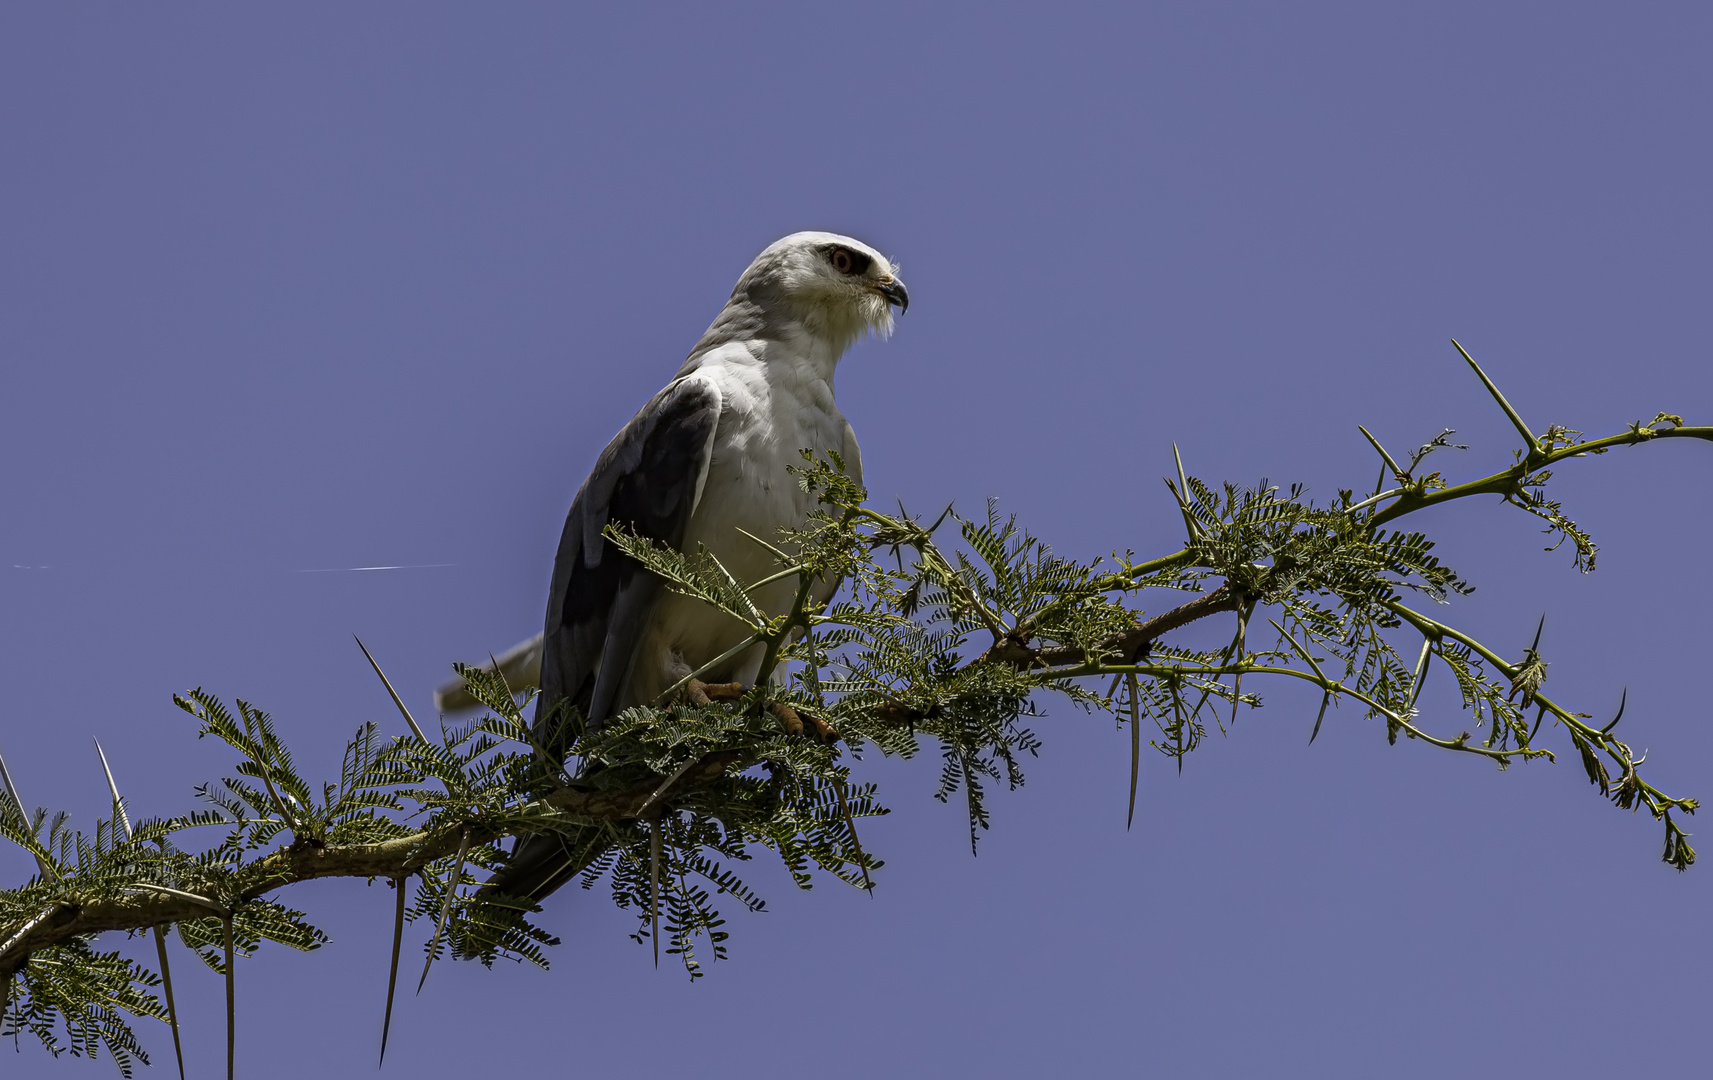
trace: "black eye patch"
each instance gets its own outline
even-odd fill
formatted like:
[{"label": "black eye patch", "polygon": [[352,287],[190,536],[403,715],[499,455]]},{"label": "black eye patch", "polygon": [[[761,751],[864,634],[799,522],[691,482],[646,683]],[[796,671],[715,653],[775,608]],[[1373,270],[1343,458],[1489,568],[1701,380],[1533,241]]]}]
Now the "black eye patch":
[{"label": "black eye patch", "polygon": [[872,259],[867,255],[842,246],[834,245],[829,247],[824,251],[831,266],[840,273],[853,276],[865,274],[872,264]]}]

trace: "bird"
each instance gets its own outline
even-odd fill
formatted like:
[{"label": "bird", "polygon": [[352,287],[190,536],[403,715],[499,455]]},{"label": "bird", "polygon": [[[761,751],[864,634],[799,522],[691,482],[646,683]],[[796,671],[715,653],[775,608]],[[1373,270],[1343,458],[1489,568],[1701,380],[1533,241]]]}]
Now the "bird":
[{"label": "bird", "polygon": [[[834,401],[834,371],[848,348],[867,335],[886,339],[910,302],[897,265],[863,241],[830,232],[797,232],[768,245],[739,277],[729,299],[672,378],[609,442],[571,503],[557,550],[542,634],[494,661],[516,690],[538,682],[537,725],[568,699],[592,727],[630,707],[649,704],[689,674],[740,644],[750,629],[701,601],[672,592],[602,535],[613,524],[685,553],[706,549],[742,582],[758,581],[777,569],[769,552],[743,535],[772,540],[781,528],[803,527],[816,502],[790,471],[804,452],[839,455],[849,476],[862,484],[862,458],[853,429]],[[538,834],[520,838],[507,865],[485,888],[538,901],[578,871],[556,837]],[[765,650],[758,644],[699,676],[708,682],[754,683]],[[752,598],[769,615],[788,611],[797,585],[784,578],[753,591]],[[460,681],[436,694],[442,711],[468,701]],[[816,603],[829,600],[837,581],[819,582]]]}]

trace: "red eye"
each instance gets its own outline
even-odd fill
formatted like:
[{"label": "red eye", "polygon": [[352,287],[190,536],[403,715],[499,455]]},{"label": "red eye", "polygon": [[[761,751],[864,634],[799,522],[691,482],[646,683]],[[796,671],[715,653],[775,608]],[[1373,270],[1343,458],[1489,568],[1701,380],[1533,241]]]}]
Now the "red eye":
[{"label": "red eye", "polygon": [[828,245],[822,252],[832,268],[839,273],[848,276],[858,276],[867,273],[873,263],[873,259],[867,254],[839,245]]}]

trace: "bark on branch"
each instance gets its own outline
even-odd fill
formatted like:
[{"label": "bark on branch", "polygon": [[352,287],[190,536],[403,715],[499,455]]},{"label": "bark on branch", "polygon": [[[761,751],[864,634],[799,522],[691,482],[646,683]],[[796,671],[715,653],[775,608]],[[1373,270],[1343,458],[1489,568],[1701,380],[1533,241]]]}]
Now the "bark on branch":
[{"label": "bark on branch", "polygon": [[[419,871],[425,865],[454,853],[466,832],[474,842],[493,842],[513,834],[509,831],[470,823],[450,822],[439,828],[371,844],[325,846],[300,842],[279,849],[233,872],[228,896],[241,903],[298,882],[329,877],[400,878]],[[90,899],[68,896],[12,933],[0,948],[0,978],[9,977],[33,952],[82,936],[111,931],[130,931],[209,917],[210,908],[187,897],[161,892],[141,891],[117,896]],[[565,787],[542,798],[539,805],[594,822],[634,819],[659,794],[660,778],[620,790],[602,792]],[[660,797],[664,799],[718,779],[741,756],[734,751],[719,751],[704,756],[680,775]]]},{"label": "bark on branch", "polygon": [[[226,895],[238,904],[298,882],[330,877],[401,878],[455,852],[463,835],[480,844],[504,839],[514,833],[468,821],[371,844],[327,846],[300,842],[279,849],[235,871]],[[209,917],[209,908],[181,895],[141,891],[119,896],[91,899],[68,897],[13,931],[0,948],[0,978],[17,969],[31,953],[77,937],[111,931],[131,931]],[[1164,634],[1203,617],[1237,609],[1237,599],[1223,586],[1109,638],[1090,650],[1073,647],[1032,648],[1024,641],[1009,638],[985,652],[975,663],[1001,662],[1028,669],[1056,668],[1103,661],[1135,662]],[[733,750],[707,754],[671,782],[668,792],[660,793],[658,777],[622,790],[605,791],[566,787],[541,798],[539,806],[593,821],[620,821],[634,819],[657,798],[668,798],[719,779],[742,756]],[[907,723],[917,718],[906,708],[893,706],[879,709],[884,719]]]},{"label": "bark on branch", "polygon": [[1132,663],[1145,654],[1155,641],[1167,633],[1194,621],[1218,613],[1237,610],[1238,600],[1228,587],[1222,586],[1206,594],[1105,639],[1092,650],[1069,646],[1040,649],[1031,648],[1024,642],[1009,638],[986,651],[976,662],[997,661],[1028,669],[1072,666],[1092,661],[1105,662],[1117,656],[1119,663]]}]

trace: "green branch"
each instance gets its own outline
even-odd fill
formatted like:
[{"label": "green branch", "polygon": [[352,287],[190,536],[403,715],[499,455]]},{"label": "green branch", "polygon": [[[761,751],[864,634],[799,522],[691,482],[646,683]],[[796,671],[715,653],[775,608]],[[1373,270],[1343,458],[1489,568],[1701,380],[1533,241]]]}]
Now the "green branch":
[{"label": "green branch", "polygon": [[[534,728],[499,670],[458,669],[487,716],[429,737],[363,649],[414,735],[390,740],[365,723],[348,746],[336,781],[315,785],[299,774],[269,715],[240,700],[235,714],[199,689],[178,702],[238,754],[237,775],[199,790],[213,810],[130,825],[115,791],[115,819],[84,835],[17,800],[12,775],[0,761],[0,835],[33,855],[41,872],[24,885],[0,891],[0,1015],[6,1032],[106,1046],[122,1064],[143,1053],[119,1013],[163,1017],[148,968],[87,946],[93,934],[168,926],[222,972],[265,940],[311,950],[326,937],[272,897],[290,884],[326,877],[388,878],[400,889],[394,924],[423,917],[436,929],[424,952],[545,961],[551,938],[530,922],[532,902],[468,885],[509,860],[500,842],[524,834],[557,836],[578,881],[608,883],[615,903],[639,918],[634,937],[680,958],[693,979],[703,972],[695,951],[726,955],[715,895],[758,910],[763,902],[728,869],[757,844],[775,851],[801,888],[817,870],[870,890],[880,861],[862,851],[853,819],[883,813],[871,785],[852,784],[847,753],[863,747],[906,757],[933,743],[943,764],[934,796],[967,805],[972,847],[990,823],[991,790],[1023,783],[1023,763],[1043,748],[1031,725],[1055,697],[1128,726],[1132,812],[1143,721],[1159,728],[1150,745],[1182,767],[1224,707],[1258,706],[1252,687],[1269,678],[1309,684],[1323,693],[1310,742],[1334,699],[1353,703],[1387,733],[1498,763],[1557,757],[1536,740],[1550,715],[1578,753],[1591,783],[1620,809],[1646,809],[1665,824],[1664,861],[1683,870],[1696,856],[1674,815],[1699,806],[1649,784],[1614,719],[1603,727],[1541,692],[1548,672],[1536,638],[1517,660],[1403,602],[1414,592],[1442,602],[1470,590],[1424,534],[1391,528],[1409,514],[1471,495],[1495,494],[1546,521],[1592,570],[1595,544],[1546,494],[1552,465],[1619,447],[1675,437],[1713,441],[1713,427],[1689,427],[1671,413],[1592,441],[1556,425],[1538,435],[1461,346],[1457,348],[1523,441],[1512,467],[1453,486],[1418,467],[1452,432],[1446,431],[1402,459],[1361,428],[1386,468],[1366,499],[1345,490],[1321,506],[1299,487],[1208,485],[1177,466],[1168,487],[1186,527],[1183,547],[1153,560],[1063,558],[990,505],[985,519],[944,514],[931,524],[874,510],[837,458],[806,462],[798,478],[820,504],[805,526],[776,538],[749,537],[777,564],[746,584],[706,551],[676,552],[614,527],[605,535],[670,589],[732,617],[738,641],[644,706],[588,726],[565,702]],[[1484,736],[1436,734],[1416,709],[1428,679],[1449,680]],[[762,652],[757,686],[713,692],[696,681],[753,649]],[[1182,627],[1231,611],[1239,618],[1227,645],[1203,650],[1174,643]],[[174,838],[215,825],[224,838],[197,855],[174,847]],[[760,589],[794,579],[788,610],[762,611]],[[1200,593],[1161,612],[1139,606],[1163,588]],[[1277,639],[1257,641],[1262,608]],[[844,583],[832,604],[816,597],[831,582]],[[405,879],[418,880],[415,904],[405,905]]]}]

